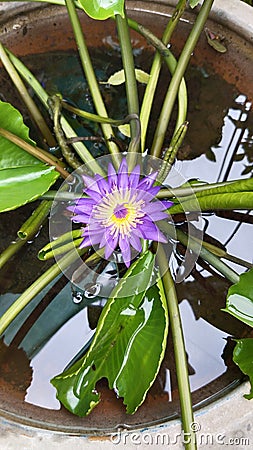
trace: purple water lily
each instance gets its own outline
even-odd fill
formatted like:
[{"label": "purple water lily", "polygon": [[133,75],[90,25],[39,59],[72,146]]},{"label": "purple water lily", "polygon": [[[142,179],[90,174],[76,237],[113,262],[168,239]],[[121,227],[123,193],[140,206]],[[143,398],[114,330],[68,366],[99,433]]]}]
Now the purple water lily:
[{"label": "purple water lily", "polygon": [[166,243],[168,241],[154,222],[167,218],[168,214],[164,210],[172,206],[172,202],[166,201],[161,202],[155,198],[161,186],[153,186],[157,176],[157,172],[141,179],[140,174],[140,167],[138,164],[129,175],[127,160],[123,158],[117,174],[111,162],[108,166],[108,175],[106,179],[97,174],[92,178],[83,174],[84,183],[87,187],[83,192],[88,196],[77,200],[76,205],[68,207],[74,214],[71,220],[85,225],[82,235],[84,239],[83,240],[80,247],[94,246],[99,244],[99,248],[104,248],[104,255],[107,260],[118,246],[120,250],[125,264],[128,268],[131,260],[131,247],[141,253],[142,247],[141,239]]}]

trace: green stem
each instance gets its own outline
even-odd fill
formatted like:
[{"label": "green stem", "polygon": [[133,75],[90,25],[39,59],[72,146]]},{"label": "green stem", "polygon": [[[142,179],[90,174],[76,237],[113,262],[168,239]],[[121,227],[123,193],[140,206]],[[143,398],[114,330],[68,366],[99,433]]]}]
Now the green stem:
[{"label": "green stem", "polygon": [[[159,48],[156,47],[158,51],[155,55],[151,69],[149,81],[145,91],[140,114],[141,128],[141,137],[142,153],[145,149],[145,143],[148,125],[152,106],[163,59],[161,54],[165,57],[164,50],[168,50],[166,46],[169,42],[174,31],[184,11],[186,4],[186,0],[179,1],[174,13],[171,18],[164,32],[162,39],[163,46],[159,54]],[[179,104],[178,117],[176,129],[185,121],[187,108],[187,94],[184,81],[183,80],[178,94]],[[131,27],[148,39],[153,45],[155,44],[152,33],[144,27],[139,25],[137,22],[131,20],[129,23]],[[173,73],[176,66],[176,60],[171,54],[167,53],[168,56],[164,58],[168,66],[171,73]]]},{"label": "green stem", "polygon": [[[101,94],[94,70],[92,64],[89,54],[82,31],[81,25],[78,17],[75,5],[73,0],[65,0],[69,16],[71,22],[77,45],[84,72],[88,83],[95,107],[98,115],[106,117],[108,116]],[[120,165],[119,154],[118,156],[119,151],[115,143],[110,141],[111,136],[113,136],[113,132],[112,127],[108,124],[102,124],[101,126],[110,151],[114,160],[116,166]]]},{"label": "green stem", "polygon": [[34,297],[56,277],[61,273],[64,268],[66,268],[75,261],[81,252],[80,250],[78,253],[76,249],[67,254],[61,258],[60,263],[61,264],[57,263],[52,266],[32,284],[29,287],[8,309],[2,316],[0,319],[0,334],[1,336],[9,325],[16,317],[28,304]]},{"label": "green stem", "polygon": [[[121,50],[123,67],[124,68],[125,78],[126,94],[129,114],[139,114],[139,103],[137,85],[135,74],[135,66],[132,49],[129,30],[127,18],[128,17],[122,18],[118,13],[115,17],[118,33]],[[130,121],[131,136],[131,140],[128,151],[133,153],[138,152],[139,148],[140,136],[139,129],[135,120]]]},{"label": "green stem", "polygon": [[160,272],[162,274],[162,280],[167,301],[170,320],[170,325],[174,347],[176,370],[181,408],[181,412],[183,432],[187,442],[185,446],[186,449],[191,450],[196,449],[196,442],[195,435],[191,427],[191,426],[194,421],[192,406],[188,369],[182,326],[175,287],[168,265],[167,259],[164,250],[160,244],[158,247],[157,255]]},{"label": "green stem", "polygon": [[[34,91],[36,95],[45,107],[48,110],[48,100],[49,96],[38,81],[25,65],[13,54],[9,50],[4,48],[13,64],[19,73],[22,77],[29,85]],[[73,143],[73,146],[80,157],[84,162],[90,169],[90,170],[103,175],[103,171],[84,144],[80,142],[75,142],[77,143]],[[66,137],[68,138],[78,136],[63,115],[61,117],[61,125]]]},{"label": "green stem", "polygon": [[13,82],[20,95],[28,110],[32,118],[35,122],[41,133],[48,145],[48,146],[52,147],[56,145],[56,142],[54,138],[41,113],[37,107],[35,103],[29,94],[23,82],[18,73],[7,54],[3,46],[0,42],[0,58],[5,68]]},{"label": "green stem", "polygon": [[163,105],[156,130],[153,141],[151,152],[153,156],[159,157],[160,155],[168,125],[174,105],[176,97],[178,94],[179,87],[190,59],[206,21],[212,6],[214,0],[205,0],[201,8],[192,30],[182,51],[178,61],[177,66],[170,83]]},{"label": "green stem", "polygon": [[22,248],[28,240],[32,239],[37,232],[49,213],[52,203],[48,201],[43,201],[23,225],[18,232],[18,239],[10,244],[0,255],[0,270],[8,261],[8,260]]}]

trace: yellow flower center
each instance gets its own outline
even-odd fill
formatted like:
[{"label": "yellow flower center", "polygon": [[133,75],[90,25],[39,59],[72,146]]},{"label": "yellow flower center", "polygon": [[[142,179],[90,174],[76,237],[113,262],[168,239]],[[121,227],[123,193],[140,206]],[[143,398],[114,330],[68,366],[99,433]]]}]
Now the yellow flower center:
[{"label": "yellow flower center", "polygon": [[137,224],[142,223],[141,218],[146,214],[141,210],[145,203],[143,200],[136,200],[137,195],[132,193],[128,190],[118,190],[117,187],[114,191],[106,195],[101,203],[96,206],[93,212],[93,217],[96,219],[101,220],[101,225],[110,228],[111,235],[115,237],[121,234],[123,238],[125,236],[129,237],[133,228],[136,228]]}]

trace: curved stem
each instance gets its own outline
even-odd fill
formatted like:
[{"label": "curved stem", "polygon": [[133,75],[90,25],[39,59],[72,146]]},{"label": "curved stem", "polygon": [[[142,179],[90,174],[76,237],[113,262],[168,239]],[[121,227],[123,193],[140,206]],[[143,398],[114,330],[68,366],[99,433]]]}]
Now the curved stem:
[{"label": "curved stem", "polygon": [[159,157],[161,151],[168,125],[174,105],[176,97],[178,93],[179,87],[190,59],[206,21],[214,0],[205,0],[198,15],[192,30],[182,51],[178,61],[176,69],[171,80],[169,88],[166,95],[157,126],[152,145],[151,152],[153,156]]},{"label": "curved stem", "polygon": [[[73,0],[65,0],[66,5],[78,48],[80,57],[82,64],[83,69],[88,83],[95,107],[97,111],[98,115],[106,117],[108,116],[101,94],[97,81],[96,77],[85,41],[82,31],[81,25],[78,17],[75,5]],[[117,147],[114,142],[111,142],[110,139],[113,134],[113,130],[109,124],[103,124],[101,125],[105,138],[108,142],[108,147],[111,153],[116,165],[119,165],[120,163],[118,155],[119,152]]]},{"label": "curved stem", "polygon": [[196,449],[196,442],[195,435],[191,427],[194,420],[192,408],[191,394],[190,387],[187,361],[181,319],[175,287],[168,265],[167,259],[164,250],[160,244],[158,247],[157,255],[160,272],[162,274],[162,281],[167,302],[170,320],[170,324],[174,347],[175,361],[181,409],[181,413],[184,437],[186,437],[186,441],[185,448],[189,450]]}]

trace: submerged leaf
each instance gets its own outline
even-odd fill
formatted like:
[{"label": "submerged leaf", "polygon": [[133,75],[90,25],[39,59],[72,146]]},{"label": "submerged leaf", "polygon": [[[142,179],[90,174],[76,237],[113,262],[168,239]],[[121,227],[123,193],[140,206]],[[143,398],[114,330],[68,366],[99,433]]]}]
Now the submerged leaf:
[{"label": "submerged leaf", "polygon": [[245,394],[244,397],[248,399],[253,399],[253,339],[251,338],[242,339],[236,340],[237,343],[233,353],[233,361],[238,365],[240,369],[244,374],[249,376],[250,381],[251,385],[251,389],[249,394]]},{"label": "submerged leaf", "polygon": [[119,397],[123,397],[128,413],[132,414],[144,400],[147,392],[152,384],[158,372],[165,351],[168,327],[168,317],[164,292],[160,282],[149,287],[154,265],[154,255],[148,251],[139,258],[129,269],[106,304],[100,317],[94,339],[89,351],[84,357],[68,370],[57,376],[51,381],[57,390],[57,397],[65,407],[75,414],[81,416],[87,415],[100,402],[100,395],[96,390],[96,383],[103,377],[108,379],[110,389],[114,389]]},{"label": "submerged leaf", "polygon": [[112,17],[118,14],[124,17],[124,0],[79,0],[80,5],[89,16],[94,19],[100,20],[104,20],[108,18]]},{"label": "submerged leaf", "polygon": [[253,327],[253,268],[247,272],[240,275],[239,282],[233,285],[229,288],[227,298],[225,312],[227,312],[248,325]]},{"label": "submerged leaf", "polygon": [[[37,198],[47,191],[51,185],[55,182],[59,175],[54,168],[43,163],[10,141],[0,135],[0,212],[14,209],[24,204]],[[0,119],[1,127],[9,131],[18,136],[33,146],[34,142],[29,138],[29,129],[23,122],[22,116],[11,104],[0,101]]]}]

